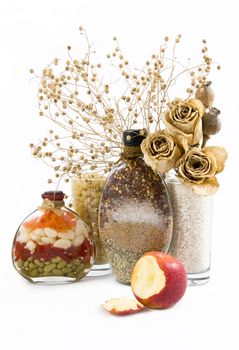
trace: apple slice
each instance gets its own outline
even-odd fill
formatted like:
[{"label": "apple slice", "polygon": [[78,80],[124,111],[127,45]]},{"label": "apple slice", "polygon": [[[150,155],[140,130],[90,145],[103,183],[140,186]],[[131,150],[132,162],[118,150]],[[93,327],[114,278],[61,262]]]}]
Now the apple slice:
[{"label": "apple slice", "polygon": [[146,307],[136,300],[131,299],[127,297],[122,297],[120,298],[113,298],[108,300],[102,305],[103,309],[115,315],[128,315],[142,311]]},{"label": "apple slice", "polygon": [[131,280],[131,288],[137,300],[147,307],[156,309],[167,308],[179,301],[184,295],[187,285],[187,275],[184,267],[181,261],[167,254],[155,251],[156,252],[149,252],[143,255],[136,263],[133,270]]}]

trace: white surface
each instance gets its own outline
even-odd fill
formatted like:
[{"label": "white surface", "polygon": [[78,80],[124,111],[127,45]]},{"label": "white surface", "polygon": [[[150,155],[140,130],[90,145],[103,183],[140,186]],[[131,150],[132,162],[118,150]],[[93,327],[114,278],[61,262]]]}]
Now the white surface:
[{"label": "white surface", "polygon": [[[1,222],[0,245],[0,326],[0,349],[41,350],[91,349],[95,348],[112,349],[220,349],[238,349],[238,314],[239,310],[238,261],[238,145],[239,118],[238,113],[238,15],[235,1],[210,2],[202,0],[195,3],[188,1],[101,1],[24,1],[2,0],[0,4],[1,56],[0,112],[1,118],[0,138],[1,160]],[[41,68],[56,56],[64,56],[66,45],[78,43],[78,29],[79,24],[85,26],[91,39],[106,53],[111,47],[111,37],[117,34],[125,52],[139,62],[144,62],[148,54],[155,51],[164,35],[182,33],[187,47],[186,58],[194,47],[199,47],[201,38],[207,37],[212,55],[223,65],[223,71],[213,77],[216,96],[215,105],[222,110],[223,130],[215,139],[219,145],[224,145],[228,150],[230,156],[225,173],[220,176],[221,188],[215,198],[214,213],[212,264],[212,279],[208,285],[188,289],[182,301],[169,310],[147,312],[128,317],[114,317],[101,310],[100,305],[108,298],[131,294],[130,288],[116,283],[111,276],[95,279],[89,278],[77,284],[53,287],[31,285],[18,276],[11,264],[11,243],[16,229],[22,218],[38,205],[40,193],[47,189],[46,180],[52,173],[40,162],[31,158],[27,145],[43,135],[45,124],[37,118],[36,88],[29,81],[28,68]]]}]

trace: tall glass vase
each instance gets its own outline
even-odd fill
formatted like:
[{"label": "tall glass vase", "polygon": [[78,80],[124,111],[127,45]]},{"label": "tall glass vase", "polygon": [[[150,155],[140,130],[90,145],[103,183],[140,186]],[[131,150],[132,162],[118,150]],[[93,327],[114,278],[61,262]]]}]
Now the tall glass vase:
[{"label": "tall glass vase", "polygon": [[176,177],[171,175],[167,177],[167,183],[172,202],[174,223],[173,228],[173,236],[170,249],[170,254],[179,259],[184,263],[188,277],[188,285],[200,285],[209,281],[210,275],[211,245],[212,217],[212,196],[203,196],[195,193],[190,186],[184,184]]},{"label": "tall glass vase", "polygon": [[107,257],[99,235],[98,217],[99,205],[101,195],[104,185],[105,181],[105,177],[96,174],[92,175],[85,175],[80,178],[74,178],[72,182],[72,187],[73,207],[75,211],[87,224],[91,229],[94,238],[96,249],[95,263],[90,272],[87,276],[98,276],[107,274],[111,272]]}]

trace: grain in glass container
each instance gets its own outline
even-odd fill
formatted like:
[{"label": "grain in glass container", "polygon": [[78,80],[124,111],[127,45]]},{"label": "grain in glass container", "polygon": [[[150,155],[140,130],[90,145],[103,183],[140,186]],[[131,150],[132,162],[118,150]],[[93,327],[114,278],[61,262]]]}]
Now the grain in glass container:
[{"label": "grain in glass container", "polygon": [[192,285],[195,286],[204,284],[208,282],[210,278],[211,250],[212,221],[213,207],[213,196],[197,195],[191,187],[184,183],[176,176],[169,174],[166,179],[171,198],[173,209],[174,222],[173,231],[173,237],[170,249],[170,254],[182,261],[186,269],[188,278],[188,285]]},{"label": "grain in glass container", "polygon": [[72,183],[72,202],[74,211],[84,220],[90,228],[93,234],[94,239],[96,248],[95,263],[90,272],[87,276],[99,276],[111,273],[111,272],[106,253],[99,235],[98,217],[99,211],[99,205],[102,192],[105,182],[105,177],[99,174],[95,173],[96,174],[85,174],[80,177],[73,178]]},{"label": "grain in glass container", "polygon": [[155,250],[163,252],[167,252],[171,243],[173,225],[172,212],[166,185],[161,175],[154,173],[152,169],[145,164],[141,150],[140,145],[145,136],[143,130],[126,130],[123,134],[124,149],[121,158],[112,170],[107,180],[101,197],[99,221],[100,235],[113,272],[119,282],[129,284],[133,267],[137,260],[146,252]]}]

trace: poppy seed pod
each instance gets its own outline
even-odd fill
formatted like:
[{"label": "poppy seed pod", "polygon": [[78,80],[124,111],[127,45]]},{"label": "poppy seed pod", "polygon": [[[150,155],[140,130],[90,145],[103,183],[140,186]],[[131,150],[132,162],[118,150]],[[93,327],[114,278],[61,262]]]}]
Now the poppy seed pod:
[{"label": "poppy seed pod", "polygon": [[197,91],[195,95],[196,98],[200,100],[203,104],[205,108],[209,108],[212,107],[214,100],[214,96],[215,98],[214,92],[211,87],[212,82],[211,81],[207,81],[209,82],[204,83]]},{"label": "poppy seed pod", "polygon": [[205,113],[202,119],[203,140],[202,144],[202,148],[205,147],[206,144],[210,137],[210,135],[214,135],[218,133],[220,131],[221,127],[220,111],[217,108],[211,107],[208,112]]},{"label": "poppy seed pod", "polygon": [[203,134],[211,135],[215,135],[216,134],[220,131],[221,127],[221,123],[220,112],[217,108],[211,107],[208,112],[205,113],[202,119],[202,124]]}]

